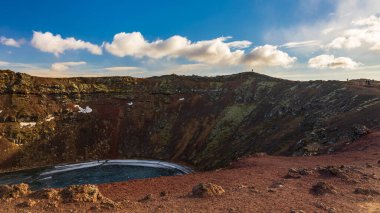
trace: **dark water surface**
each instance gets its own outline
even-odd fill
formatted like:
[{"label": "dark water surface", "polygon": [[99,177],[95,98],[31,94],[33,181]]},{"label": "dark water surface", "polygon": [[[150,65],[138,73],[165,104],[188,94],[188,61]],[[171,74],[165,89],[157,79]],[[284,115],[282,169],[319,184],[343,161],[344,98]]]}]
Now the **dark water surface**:
[{"label": "dark water surface", "polygon": [[186,167],[175,164],[159,161],[135,160],[106,160],[102,161],[93,161],[89,162],[48,167],[5,173],[0,174],[0,184],[6,184],[29,183],[32,189],[51,188],[59,188],[71,185],[86,184],[96,184],[116,182],[125,181],[133,179],[138,179],[188,174],[192,172],[192,170]]}]

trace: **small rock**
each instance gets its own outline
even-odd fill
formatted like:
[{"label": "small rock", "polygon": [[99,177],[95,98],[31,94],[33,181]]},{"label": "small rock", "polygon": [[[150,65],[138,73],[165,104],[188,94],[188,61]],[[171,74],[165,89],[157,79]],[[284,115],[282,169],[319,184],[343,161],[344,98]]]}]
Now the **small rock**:
[{"label": "small rock", "polygon": [[252,156],[257,157],[262,157],[267,156],[267,153],[263,152],[259,152],[252,154]]},{"label": "small rock", "polygon": [[233,207],[229,207],[227,210],[227,212],[232,213],[238,212],[238,210],[237,209]]},{"label": "small rock", "polygon": [[298,169],[294,168],[290,168],[288,171],[287,175],[284,177],[287,179],[298,179],[302,177],[303,176],[309,175],[313,174],[313,170],[304,168],[300,168]]},{"label": "small rock", "polygon": [[334,194],[336,194],[337,193],[335,189],[336,188],[331,185],[324,182],[319,182],[313,186],[311,190],[315,195],[323,195],[327,193]]},{"label": "small rock", "polygon": [[260,191],[254,187],[252,186],[247,188],[249,189],[249,192],[256,193],[260,193]]},{"label": "small rock", "polygon": [[241,185],[237,187],[240,189],[248,188],[248,186],[246,185]]},{"label": "small rock", "polygon": [[192,195],[195,197],[208,197],[219,196],[226,192],[224,190],[221,186],[211,183],[201,183],[193,187],[192,191]]},{"label": "small rock", "polygon": [[160,194],[161,197],[164,197],[168,195],[168,192],[166,191],[161,191]]},{"label": "small rock", "polygon": [[285,181],[283,180],[279,180],[277,181],[273,181],[271,185],[271,186],[268,187],[271,188],[275,189],[284,187]]},{"label": "small rock", "polygon": [[335,208],[329,207],[325,204],[321,202],[319,202],[315,203],[315,205],[316,207],[326,211],[329,213],[334,213],[336,212]]},{"label": "small rock", "polygon": [[286,176],[284,177],[287,179],[297,179],[301,178],[301,175],[298,173],[299,172],[293,169],[289,169],[289,170]]},{"label": "small rock", "polygon": [[289,212],[292,213],[307,213],[305,211],[301,210],[295,210],[293,209]]},{"label": "small rock", "polygon": [[151,194],[146,195],[144,198],[143,198],[137,201],[140,202],[146,202],[152,200],[153,200],[153,195]]}]

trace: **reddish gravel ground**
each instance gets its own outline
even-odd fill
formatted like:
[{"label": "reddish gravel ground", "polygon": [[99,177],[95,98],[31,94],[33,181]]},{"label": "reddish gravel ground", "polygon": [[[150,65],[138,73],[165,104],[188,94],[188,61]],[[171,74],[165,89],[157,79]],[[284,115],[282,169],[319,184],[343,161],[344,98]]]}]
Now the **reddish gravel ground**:
[{"label": "reddish gravel ground", "polygon": [[[21,199],[6,201],[0,201],[1,212],[39,212],[44,211],[67,212],[192,212],[317,212],[380,212],[380,195],[361,195],[353,193],[356,188],[370,188],[380,192],[380,132],[374,132],[347,146],[343,152],[325,156],[303,157],[287,157],[269,156],[249,157],[241,159],[228,168],[207,172],[202,172],[189,175],[139,180],[117,183],[98,185],[103,195],[119,203],[119,208],[94,208],[95,204],[89,203],[81,203],[69,204],[57,203],[58,207],[50,207],[48,201],[38,200],[36,206],[29,208],[20,208],[15,206],[23,200]],[[317,167],[336,166],[352,166],[344,168],[352,168],[351,172],[347,173],[348,179],[330,176],[325,176],[316,171],[312,174],[303,176],[297,179],[288,179],[284,178],[288,172],[289,168],[308,168],[313,169]],[[202,182],[210,182],[222,186],[226,192],[219,197],[201,198],[194,198],[189,195],[193,186]],[[335,187],[337,194],[313,195],[310,190],[316,183],[321,181],[330,184]],[[151,193],[151,198],[144,201],[140,200]],[[166,196],[159,196],[162,191],[168,192]]]}]

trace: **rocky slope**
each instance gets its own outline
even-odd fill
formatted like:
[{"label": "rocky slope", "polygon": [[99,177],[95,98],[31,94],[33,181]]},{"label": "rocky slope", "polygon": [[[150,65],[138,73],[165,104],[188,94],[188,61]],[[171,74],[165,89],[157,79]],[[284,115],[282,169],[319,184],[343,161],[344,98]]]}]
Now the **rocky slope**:
[{"label": "rocky slope", "polygon": [[77,78],[56,79],[35,77],[10,71],[0,71],[0,165],[2,169],[11,169],[94,159],[131,158],[159,159],[185,163],[199,169],[208,169],[221,167],[242,156],[260,152],[278,155],[311,155],[332,152],[368,133],[372,129],[380,126],[380,82],[370,82],[369,86],[364,79],[345,82],[335,81],[320,81],[298,82],[278,79],[254,73],[244,73],[228,76],[212,77],[182,76],[172,75],[142,79],[129,77]]}]

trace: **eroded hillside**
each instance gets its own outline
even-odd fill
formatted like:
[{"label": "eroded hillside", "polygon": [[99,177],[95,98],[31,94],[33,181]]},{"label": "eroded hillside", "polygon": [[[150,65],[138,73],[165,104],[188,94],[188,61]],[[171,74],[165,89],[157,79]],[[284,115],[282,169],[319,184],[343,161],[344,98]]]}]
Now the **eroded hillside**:
[{"label": "eroded hillside", "polygon": [[26,167],[94,159],[133,158],[159,159],[186,163],[200,169],[208,169],[224,166],[239,157],[259,152],[280,155],[309,155],[334,152],[346,143],[350,143],[380,125],[380,82],[358,80],[345,82],[333,81],[320,81],[298,82],[278,79],[254,73],[243,73],[235,75],[216,77],[180,76],[174,75],[141,79],[128,77],[80,78],[54,79],[50,78],[40,78],[9,71],[0,71],[0,78],[0,160],[2,169]]}]

